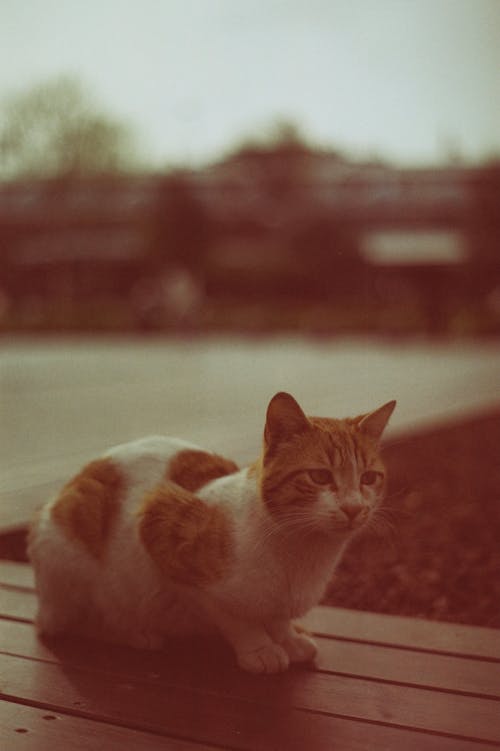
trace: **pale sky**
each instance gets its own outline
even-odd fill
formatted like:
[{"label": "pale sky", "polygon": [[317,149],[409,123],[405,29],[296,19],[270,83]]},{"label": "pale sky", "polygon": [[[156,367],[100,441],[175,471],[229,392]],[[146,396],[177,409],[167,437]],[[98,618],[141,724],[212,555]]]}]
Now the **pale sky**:
[{"label": "pale sky", "polygon": [[406,164],[427,164],[443,159],[446,149],[460,151],[468,162],[500,152],[500,0],[0,0],[0,97],[53,76],[68,73],[80,77],[106,112],[133,125],[145,154],[160,165],[187,162],[193,165],[214,160],[243,138],[265,136],[276,119],[294,120],[312,141],[362,157],[377,155]]}]

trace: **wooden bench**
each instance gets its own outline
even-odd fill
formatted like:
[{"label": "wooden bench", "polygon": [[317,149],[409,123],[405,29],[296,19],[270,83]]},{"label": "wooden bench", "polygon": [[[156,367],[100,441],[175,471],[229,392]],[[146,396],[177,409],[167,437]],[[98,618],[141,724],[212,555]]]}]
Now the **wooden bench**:
[{"label": "wooden bench", "polygon": [[176,642],[160,654],[79,640],[62,640],[45,644],[37,639],[32,623],[37,603],[30,566],[0,560],[0,747],[2,751],[105,750],[173,749],[183,751],[226,749],[265,751],[355,749],[470,751],[500,746],[500,642],[498,631],[331,608],[316,608],[305,621],[319,639],[319,656],[315,667],[295,668],[279,676],[250,676],[236,669],[228,649],[214,641]]}]

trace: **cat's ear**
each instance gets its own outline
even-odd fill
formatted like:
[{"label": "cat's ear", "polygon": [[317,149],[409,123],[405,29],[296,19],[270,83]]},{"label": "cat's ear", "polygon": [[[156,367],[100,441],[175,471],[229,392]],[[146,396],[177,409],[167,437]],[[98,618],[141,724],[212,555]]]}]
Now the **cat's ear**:
[{"label": "cat's ear", "polygon": [[279,392],[273,397],[268,405],[264,435],[265,445],[269,448],[292,437],[293,436],[306,430],[310,425],[309,421],[299,405],[291,395],[285,392]]},{"label": "cat's ear", "polygon": [[396,401],[392,400],[371,413],[362,416],[357,423],[357,426],[359,430],[374,439],[379,440],[382,435],[393,412],[396,405]]}]

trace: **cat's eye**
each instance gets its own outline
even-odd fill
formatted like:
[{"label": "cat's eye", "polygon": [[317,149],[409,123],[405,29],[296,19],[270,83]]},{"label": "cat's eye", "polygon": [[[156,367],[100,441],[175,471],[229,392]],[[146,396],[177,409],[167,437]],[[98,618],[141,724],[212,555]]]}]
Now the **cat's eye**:
[{"label": "cat's eye", "polygon": [[314,469],[308,471],[309,476],[315,484],[324,485],[334,485],[333,475],[331,471],[326,469]]},{"label": "cat's eye", "polygon": [[368,485],[373,485],[377,480],[379,476],[382,476],[382,474],[376,471],[372,470],[367,470],[362,473],[360,480],[361,484]]}]

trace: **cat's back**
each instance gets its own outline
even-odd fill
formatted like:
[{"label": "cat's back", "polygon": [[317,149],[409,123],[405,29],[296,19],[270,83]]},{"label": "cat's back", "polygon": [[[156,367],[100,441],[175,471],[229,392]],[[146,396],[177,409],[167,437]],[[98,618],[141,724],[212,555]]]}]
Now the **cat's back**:
[{"label": "cat's back", "polygon": [[113,447],[103,455],[103,461],[109,462],[122,477],[122,503],[135,511],[146,495],[167,481],[179,486],[190,493],[196,493],[214,480],[237,472],[239,468],[236,463],[209,450],[179,438],[154,435]]},{"label": "cat's back", "polygon": [[171,476],[171,466],[176,458],[185,454],[206,454],[204,450],[195,444],[175,437],[156,435],[151,435],[133,441],[121,444],[111,448],[103,454],[102,460],[111,464],[122,477],[122,502],[134,503],[141,495],[156,486]]},{"label": "cat's back", "polygon": [[180,451],[189,450],[203,451],[203,449],[195,444],[180,438],[170,436],[158,435],[150,435],[119,444],[108,449],[103,455],[109,457],[127,466],[140,465],[144,462],[151,463],[158,463],[163,464]]},{"label": "cat's back", "polygon": [[235,472],[238,468],[234,462],[177,437],[151,435],[114,446],[86,465],[63,486],[58,494],[46,503],[32,526],[31,542],[48,535],[59,544],[75,546],[96,559],[102,558],[103,554],[116,544],[128,544],[135,535],[134,529],[138,522],[138,513],[152,503],[165,502],[165,493],[161,491],[167,482],[194,494],[212,480]]},{"label": "cat's back", "polygon": [[61,487],[60,491],[41,507],[31,525],[30,542],[30,553],[41,543],[80,549],[84,557],[101,558],[116,530],[127,518],[132,520],[137,505],[148,491],[168,478],[170,462],[184,451],[202,451],[196,445],[174,437],[152,435],[112,447],[86,464]]}]

